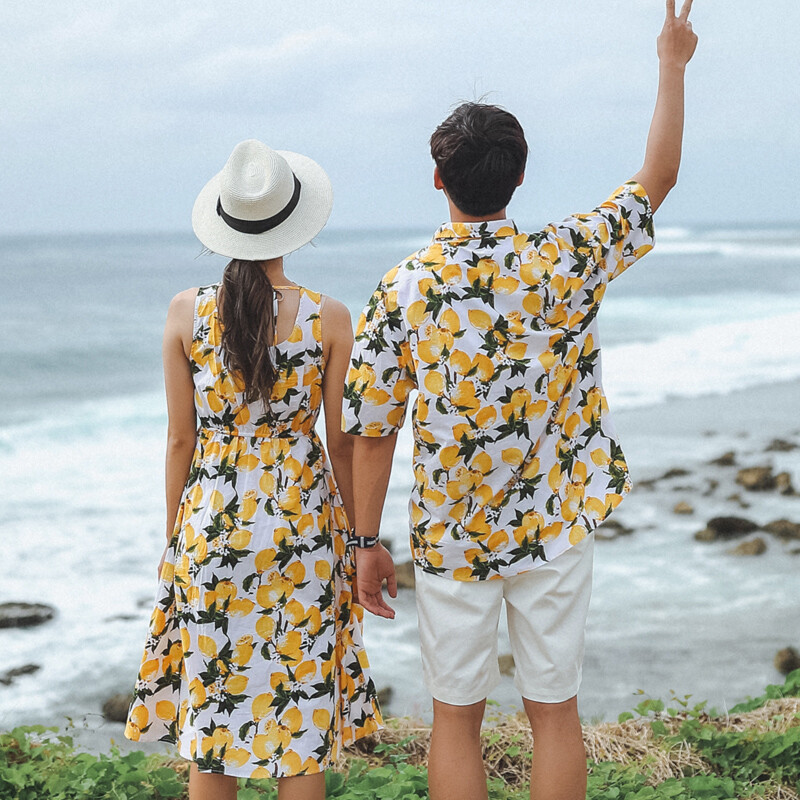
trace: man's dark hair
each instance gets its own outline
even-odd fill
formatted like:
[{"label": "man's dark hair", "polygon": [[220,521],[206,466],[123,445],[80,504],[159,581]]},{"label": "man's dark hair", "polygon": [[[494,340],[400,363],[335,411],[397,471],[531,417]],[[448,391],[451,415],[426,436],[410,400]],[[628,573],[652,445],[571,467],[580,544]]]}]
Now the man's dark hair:
[{"label": "man's dark hair", "polygon": [[492,214],[506,207],[511,198],[526,164],[528,148],[521,125],[513,115],[498,106],[478,103],[464,103],[454,110],[448,118],[437,127],[430,139],[431,152],[448,195],[457,208],[468,215],[478,217]]}]

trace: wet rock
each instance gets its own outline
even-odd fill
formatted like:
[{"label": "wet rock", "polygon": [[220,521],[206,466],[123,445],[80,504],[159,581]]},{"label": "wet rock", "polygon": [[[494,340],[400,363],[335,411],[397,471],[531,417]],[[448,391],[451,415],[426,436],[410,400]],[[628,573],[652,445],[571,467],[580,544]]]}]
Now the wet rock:
[{"label": "wet rock", "polygon": [[384,708],[390,705],[393,698],[394,692],[393,688],[390,685],[377,690],[377,697],[379,705]]},{"label": "wet rock", "polygon": [[773,535],[782,539],[793,540],[800,540],[800,523],[796,523],[786,519],[779,519],[764,525],[763,529]]},{"label": "wet rock", "polygon": [[732,555],[741,556],[751,556],[763,554],[767,549],[767,545],[764,539],[759,536],[754,539],[742,542],[728,552]]},{"label": "wet rock", "polygon": [[673,513],[681,515],[688,515],[694,513],[694,508],[688,502],[684,501],[679,501],[673,508]]},{"label": "wet rock", "polygon": [[721,466],[736,466],[736,456],[735,451],[728,451],[709,462],[710,465]]},{"label": "wet rock", "polygon": [[774,659],[774,666],[782,675],[787,675],[797,669],[800,669],[800,653],[794,647],[786,647],[777,652]]},{"label": "wet rock", "polygon": [[775,476],[775,488],[781,495],[795,495],[796,493],[791,481],[791,475],[787,472],[781,472]]},{"label": "wet rock", "polygon": [[765,449],[766,452],[790,452],[799,448],[798,444],[782,439],[779,438],[773,439]]},{"label": "wet rock", "polygon": [[679,477],[683,477],[687,476],[691,474],[688,470],[681,468],[672,468],[663,474],[658,480],[666,480],[675,478]]},{"label": "wet rock", "polygon": [[35,673],[41,669],[40,665],[34,664],[27,664],[14,668],[10,669],[0,674],[0,684],[5,685],[10,685],[15,678]]},{"label": "wet rock", "polygon": [[694,538],[698,541],[708,542],[738,538],[759,529],[759,526],[750,520],[733,516],[727,517],[715,517],[708,521],[705,529],[696,533]]},{"label": "wet rock", "polygon": [[637,480],[634,485],[634,489],[638,489],[653,490],[655,487],[657,479],[651,478],[652,479]]},{"label": "wet rock", "polygon": [[736,478],[736,482],[747,490],[752,491],[767,491],[775,488],[775,477],[772,472],[772,468],[768,466],[766,467],[752,467],[740,469],[737,473]]},{"label": "wet rock", "polygon": [[103,704],[102,709],[103,714],[106,719],[113,722],[126,722],[128,711],[132,698],[131,693],[126,692],[113,695]]},{"label": "wet rock", "polygon": [[398,589],[414,589],[415,583],[414,564],[412,560],[395,565],[395,575]]},{"label": "wet rock", "polygon": [[140,616],[132,614],[128,614],[122,613],[105,618],[104,622],[130,621],[135,621],[140,619]]},{"label": "wet rock", "polygon": [[56,609],[48,605],[20,602],[10,602],[0,604],[0,628],[21,627],[30,627],[42,624],[50,620],[55,616]]},{"label": "wet rock", "polygon": [[509,676],[513,676],[515,671],[515,664],[513,655],[509,653],[510,654],[503,654],[498,657],[498,666],[501,674]]},{"label": "wet rock", "polygon": [[597,528],[594,534],[597,540],[604,541],[609,541],[622,536],[632,535],[633,529],[626,527],[619,521],[615,519],[608,519]]},{"label": "wet rock", "polygon": [[751,520],[734,516],[721,516],[710,519],[707,523],[707,527],[715,531],[723,538],[731,538],[749,533],[758,529],[760,527]]},{"label": "wet rock", "polygon": [[740,508],[745,509],[749,508],[750,504],[743,500],[740,494],[736,493],[728,496],[726,499],[731,502],[735,502]]},{"label": "wet rock", "polygon": [[706,484],[706,488],[703,493],[703,497],[707,497],[713,494],[713,493],[718,487],[720,483],[716,480],[712,479],[708,479]]}]

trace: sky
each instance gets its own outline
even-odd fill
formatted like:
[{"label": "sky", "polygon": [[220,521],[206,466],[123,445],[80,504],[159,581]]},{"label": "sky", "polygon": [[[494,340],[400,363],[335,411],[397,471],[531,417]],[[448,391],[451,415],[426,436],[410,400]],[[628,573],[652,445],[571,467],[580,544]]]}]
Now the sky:
[{"label": "sky", "polygon": [[[255,137],[275,148],[299,151],[317,160],[331,175],[335,195],[332,228],[434,228],[447,217],[444,199],[433,189],[428,137],[458,101],[483,99],[504,105],[521,119],[531,150],[525,182],[513,200],[509,213],[523,223],[542,223],[593,207],[640,168],[657,86],[656,38],[664,18],[664,0],[453,1],[353,2],[151,2],[6,0],[0,8],[0,142],[2,149],[0,235],[21,233],[189,231],[192,202],[206,181],[222,168],[236,142]],[[797,223],[800,176],[800,105],[798,99],[800,4],[797,0],[696,0],[691,18],[701,43],[687,71],[687,119],[681,180],[658,214],[669,225]]]}]

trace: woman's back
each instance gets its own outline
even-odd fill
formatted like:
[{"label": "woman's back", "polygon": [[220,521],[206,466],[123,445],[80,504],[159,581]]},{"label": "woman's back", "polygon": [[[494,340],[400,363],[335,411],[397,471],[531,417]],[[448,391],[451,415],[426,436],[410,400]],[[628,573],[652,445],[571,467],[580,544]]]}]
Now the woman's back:
[{"label": "woman's back", "polygon": [[195,404],[200,428],[241,435],[264,437],[297,434],[311,434],[319,414],[322,396],[323,358],[321,309],[322,299],[320,294],[298,286],[278,286],[273,288],[281,296],[275,337],[277,341],[271,355],[277,374],[269,404],[259,400],[248,403],[244,395],[245,388],[240,376],[227,368],[222,343],[222,328],[219,311],[219,284],[200,288],[197,295],[190,354],[195,392]]}]

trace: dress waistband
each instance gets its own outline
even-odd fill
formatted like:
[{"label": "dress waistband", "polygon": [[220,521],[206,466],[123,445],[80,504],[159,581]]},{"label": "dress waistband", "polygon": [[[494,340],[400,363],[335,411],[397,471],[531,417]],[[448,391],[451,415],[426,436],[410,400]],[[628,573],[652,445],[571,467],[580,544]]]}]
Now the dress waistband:
[{"label": "dress waistband", "polygon": [[206,423],[202,424],[197,431],[200,437],[207,437],[218,435],[242,438],[260,438],[269,439],[273,438],[294,439],[307,434],[302,431],[296,431],[292,429],[291,424],[287,423],[265,424],[257,426],[250,425],[236,426],[213,425]]}]

